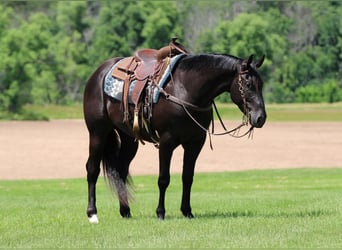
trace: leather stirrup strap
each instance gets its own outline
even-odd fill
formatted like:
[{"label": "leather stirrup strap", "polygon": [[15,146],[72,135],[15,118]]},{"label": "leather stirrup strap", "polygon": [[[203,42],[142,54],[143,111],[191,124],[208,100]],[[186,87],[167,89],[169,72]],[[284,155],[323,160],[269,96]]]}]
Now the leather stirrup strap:
[{"label": "leather stirrup strap", "polygon": [[127,75],[125,81],[124,79],[123,93],[122,97],[123,107],[124,118],[123,121],[124,123],[128,123],[129,121],[129,114],[128,101],[128,97],[130,81],[131,78],[130,75]]},{"label": "leather stirrup strap", "polygon": [[127,74],[125,79],[124,82],[122,99],[123,105],[123,109],[124,117],[123,122],[125,123],[129,123],[129,107],[128,109],[129,102],[128,98],[129,94],[129,88],[131,83],[132,77],[132,75],[137,66],[137,64],[135,61],[134,57],[133,56],[130,62],[126,67],[124,70]]}]

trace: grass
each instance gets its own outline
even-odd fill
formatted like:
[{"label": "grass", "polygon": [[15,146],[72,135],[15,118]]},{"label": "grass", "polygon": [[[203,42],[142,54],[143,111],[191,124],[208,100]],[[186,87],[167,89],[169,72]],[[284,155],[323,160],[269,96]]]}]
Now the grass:
[{"label": "grass", "polygon": [[24,110],[29,110],[35,113],[37,113],[49,118],[50,119],[83,119],[83,108],[81,103],[74,103],[76,104],[67,105],[61,106],[63,105],[49,105],[43,106],[33,105],[29,105],[25,106]]},{"label": "grass", "polygon": [[[325,121],[342,122],[342,102],[330,104],[329,103],[309,104],[266,104],[266,108],[268,116],[268,121],[294,121],[298,122],[309,121]],[[55,119],[83,119],[83,113],[82,104],[75,104],[66,106],[50,105],[46,106],[28,105],[24,107],[22,114],[13,115],[9,114],[0,114],[0,120],[12,119],[13,120],[24,120]],[[238,120],[242,119],[242,115],[238,108],[233,104],[224,104],[220,103],[218,106],[220,114],[224,120]]]},{"label": "grass", "polygon": [[192,195],[192,204],[195,220],[184,219],[179,210],[181,190],[181,175],[173,175],[167,194],[166,205],[167,213],[165,222],[156,220],[155,211],[158,196],[156,176],[133,176],[135,199],[131,207],[133,218],[128,220],[119,216],[117,200],[113,199],[102,178],[98,182],[98,206],[100,223],[96,225],[89,224],[85,214],[87,200],[86,193],[86,181],[82,179],[15,181],[0,181],[1,210],[0,225],[0,248],[153,248],[308,248],[342,248],[342,169],[295,169],[291,170],[266,170],[202,174],[196,174]]},{"label": "grass", "polygon": [[83,119],[83,113],[82,104],[78,103],[74,103],[76,104],[66,105],[28,105],[24,106],[22,110],[18,113],[11,113],[0,111],[0,120],[40,120],[63,119]]},{"label": "grass", "polygon": [[[294,104],[266,104],[266,110],[268,117],[267,116],[268,121],[286,122],[291,121],[297,122],[312,121],[323,121],[342,122],[342,103],[317,103],[313,104],[305,103],[298,104],[292,103]],[[236,108],[234,104],[219,104],[218,107],[222,118],[227,119],[233,120],[237,119],[241,119],[241,112]]]}]

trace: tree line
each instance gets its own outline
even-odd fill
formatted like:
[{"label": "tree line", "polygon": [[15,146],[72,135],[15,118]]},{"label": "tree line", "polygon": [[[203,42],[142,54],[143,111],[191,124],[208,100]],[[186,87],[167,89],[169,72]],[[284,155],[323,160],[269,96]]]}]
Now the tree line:
[{"label": "tree line", "polygon": [[[159,48],[169,43],[171,37],[177,37],[193,53],[218,53],[229,54],[244,58],[253,53],[257,58],[265,54],[266,59],[261,71],[265,83],[264,92],[266,102],[333,102],[342,101],[342,12],[342,4],[338,1],[222,1],[215,1],[27,1],[6,1],[0,3],[0,110],[11,112],[18,112],[24,104],[67,104],[81,101],[85,84],[88,77],[102,61],[115,56],[130,56],[137,48]],[[218,101],[229,102],[228,95],[221,95]]]}]

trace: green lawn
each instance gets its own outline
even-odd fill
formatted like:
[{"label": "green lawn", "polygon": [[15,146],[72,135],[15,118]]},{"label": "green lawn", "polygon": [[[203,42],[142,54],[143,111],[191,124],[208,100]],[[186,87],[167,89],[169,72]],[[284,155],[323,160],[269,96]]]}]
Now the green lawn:
[{"label": "green lawn", "polygon": [[[342,169],[333,169],[263,170],[204,174],[196,174],[192,195],[192,203],[195,220],[184,219],[179,211],[181,191],[180,175],[173,175],[171,185],[167,192],[166,207],[167,211],[166,220],[161,222],[156,219],[155,212],[158,197],[157,176],[134,176],[135,201],[131,206],[133,218],[128,220],[121,218],[118,211],[118,202],[111,195],[101,177],[98,186],[98,204],[100,224],[92,225],[88,223],[85,212],[87,202],[86,181],[81,179],[22,181],[0,181],[0,248],[165,248],[283,248],[342,248]],[[342,103],[329,104],[266,104],[268,115],[268,121],[342,121]],[[82,104],[69,106],[26,106],[24,113],[28,117],[33,114],[38,119],[82,119]],[[222,118],[232,120],[241,119],[241,115],[236,106],[229,104],[218,104]],[[0,114],[0,119],[7,119],[6,115]],[[19,115],[12,119],[23,119]]]},{"label": "green lawn", "polygon": [[86,181],[82,179],[24,181],[0,181],[1,212],[0,223],[0,248],[153,248],[267,248],[342,248],[342,169],[296,169],[292,170],[266,170],[200,174],[196,174],[192,195],[192,204],[195,220],[184,219],[179,211],[181,191],[181,175],[173,175],[167,194],[166,205],[167,213],[165,221],[158,221],[155,216],[158,194],[156,176],[133,176],[135,200],[131,207],[133,219],[122,219],[119,215],[117,201],[111,195],[101,177],[98,186],[98,206],[100,223],[96,225],[88,224],[85,212],[87,200],[86,193]]},{"label": "green lawn", "polygon": [[[266,104],[266,110],[268,114],[268,121],[342,121],[342,102],[340,103],[335,103],[331,104],[327,103],[311,104]],[[44,118],[49,119],[83,119],[83,115],[82,104],[74,104],[67,106],[59,106],[53,105],[45,106],[29,105],[24,107],[24,116],[14,116],[13,119],[21,119],[19,118],[27,119],[31,116],[34,119]],[[242,119],[242,115],[238,108],[233,104],[217,104],[221,115],[223,119],[234,120]],[[6,115],[0,115],[0,120],[5,119]]]},{"label": "green lawn", "polygon": [[[300,122],[305,121],[331,121],[338,122],[342,121],[342,103],[335,103],[331,104],[327,103],[311,104],[305,104],[266,104],[266,110],[268,117],[267,116],[268,121],[296,121]],[[241,112],[232,104],[219,104],[218,107],[220,111],[220,115],[225,119],[241,119]]]}]

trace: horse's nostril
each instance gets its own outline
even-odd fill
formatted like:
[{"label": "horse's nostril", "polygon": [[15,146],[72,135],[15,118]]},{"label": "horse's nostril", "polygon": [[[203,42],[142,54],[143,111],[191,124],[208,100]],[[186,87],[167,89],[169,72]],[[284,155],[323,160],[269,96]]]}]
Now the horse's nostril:
[{"label": "horse's nostril", "polygon": [[261,128],[264,124],[266,120],[266,117],[262,115],[260,116],[256,119],[256,124],[258,128]]},{"label": "horse's nostril", "polygon": [[250,116],[250,120],[252,125],[257,128],[261,128],[264,124],[266,120],[266,116],[265,116],[261,114],[257,116],[256,115],[253,119],[253,116]]},{"label": "horse's nostril", "polygon": [[261,124],[262,123],[262,119],[263,119],[260,115],[257,119],[257,124]]}]

